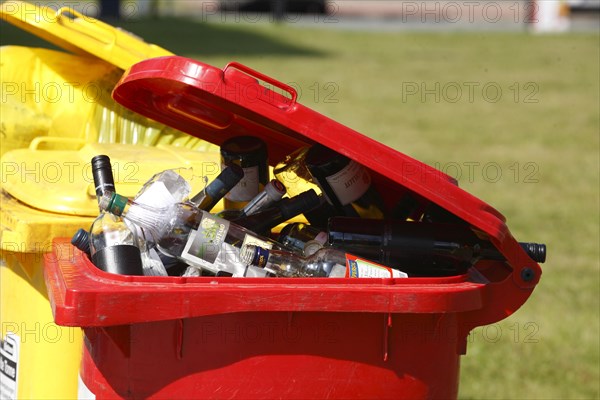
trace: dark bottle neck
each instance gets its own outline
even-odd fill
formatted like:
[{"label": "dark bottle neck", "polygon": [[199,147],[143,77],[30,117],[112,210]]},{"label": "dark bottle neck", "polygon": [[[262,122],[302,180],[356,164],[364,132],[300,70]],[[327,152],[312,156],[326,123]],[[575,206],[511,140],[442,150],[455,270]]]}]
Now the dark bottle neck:
[{"label": "dark bottle neck", "polygon": [[244,176],[243,168],[235,164],[231,164],[231,165],[223,169],[223,171],[203,190],[189,200],[200,209],[207,211],[210,211]]},{"label": "dark bottle neck", "polygon": [[106,191],[115,192],[115,184],[110,160],[108,156],[104,155],[99,155],[92,158],[91,163],[95,189],[97,197],[101,197]]},{"label": "dark bottle neck", "polygon": [[269,230],[283,222],[312,209],[316,207],[320,204],[320,199],[314,190],[311,189],[289,199],[281,200],[276,206],[249,216],[239,218],[234,221],[237,224],[259,233],[263,233]]}]

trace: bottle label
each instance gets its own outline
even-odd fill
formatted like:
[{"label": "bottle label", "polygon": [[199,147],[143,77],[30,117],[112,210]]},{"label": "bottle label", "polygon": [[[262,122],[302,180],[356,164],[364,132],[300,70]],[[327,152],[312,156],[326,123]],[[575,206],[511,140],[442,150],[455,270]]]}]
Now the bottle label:
[{"label": "bottle label", "polygon": [[350,254],[346,254],[346,278],[405,278],[409,276],[404,272],[362,259]]},{"label": "bottle label", "polygon": [[205,266],[212,266],[220,253],[230,225],[229,221],[213,216],[208,213],[204,213],[198,229],[191,231],[181,257],[186,260],[196,265]]},{"label": "bottle label", "polygon": [[[243,168],[244,176],[225,196],[226,199],[235,202],[244,202],[252,200],[259,192],[259,167],[257,166]],[[221,167],[225,169],[225,166]]]},{"label": "bottle label", "polygon": [[272,243],[262,240],[256,237],[249,234],[246,234],[243,241],[242,247],[242,249],[244,245],[255,245],[261,247],[265,249],[271,249],[272,247]]},{"label": "bottle label", "polygon": [[367,170],[361,165],[354,161],[351,161],[347,166],[335,174],[325,178],[342,205],[347,205],[357,200],[367,191],[371,184],[371,177]]},{"label": "bottle label", "polygon": [[94,253],[91,258],[95,266],[104,271],[109,273],[125,275],[136,275],[140,276],[144,275],[144,272],[141,255],[139,248],[133,245],[120,244],[106,247],[99,250]]}]

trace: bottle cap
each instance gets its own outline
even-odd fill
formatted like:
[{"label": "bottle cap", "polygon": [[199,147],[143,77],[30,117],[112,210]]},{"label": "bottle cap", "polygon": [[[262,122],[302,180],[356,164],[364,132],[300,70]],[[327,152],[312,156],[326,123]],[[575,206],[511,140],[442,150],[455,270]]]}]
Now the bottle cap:
[{"label": "bottle cap", "polygon": [[[230,165],[229,161],[236,160],[243,158],[247,158],[250,163],[254,164],[266,160],[267,156],[267,148],[265,142],[258,138],[253,136],[239,136],[228,139],[221,144],[220,150],[221,154],[224,159],[226,164]],[[241,167],[244,167],[244,163],[242,163]]]},{"label": "bottle cap", "polygon": [[533,260],[539,263],[544,263],[546,260],[546,244],[530,243],[520,243],[521,246]]},{"label": "bottle cap", "polygon": [[98,155],[93,157],[91,161],[92,171],[95,187],[96,194],[99,198],[106,191],[114,192],[115,190],[114,181],[110,159],[107,155]]},{"label": "bottle cap", "polygon": [[286,188],[281,182],[276,179],[272,179],[265,187],[264,190],[267,195],[272,202],[275,202],[280,200],[286,192]]},{"label": "bottle cap", "polygon": [[127,198],[116,193],[110,192],[106,192],[99,198],[99,207],[101,211],[107,211],[117,216],[121,216],[125,207],[127,204],[128,200]]},{"label": "bottle cap", "polygon": [[338,153],[331,149],[320,144],[316,144],[310,148],[306,154],[305,162],[311,172],[313,168],[323,168],[327,170],[337,170],[348,164],[352,160]]},{"label": "bottle cap", "polygon": [[282,183],[275,179],[273,179],[265,186],[264,190],[252,199],[242,210],[241,215],[250,215],[254,214],[267,207],[273,203],[279,201],[283,196],[286,192],[285,186]]},{"label": "bottle cap", "polygon": [[83,252],[89,255],[90,253],[89,235],[87,231],[81,228],[74,234],[71,240],[71,244],[73,245]]},{"label": "bottle cap", "polygon": [[260,267],[264,267],[267,263],[269,255],[269,250],[263,248],[255,245],[244,245],[240,252],[240,261],[246,265],[252,265]]}]

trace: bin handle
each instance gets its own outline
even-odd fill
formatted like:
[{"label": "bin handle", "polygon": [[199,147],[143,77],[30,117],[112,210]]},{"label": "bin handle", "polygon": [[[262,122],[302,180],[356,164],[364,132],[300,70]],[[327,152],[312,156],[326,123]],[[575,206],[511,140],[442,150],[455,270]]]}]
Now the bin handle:
[{"label": "bin handle", "polygon": [[51,143],[74,144],[79,144],[84,145],[88,142],[82,138],[70,138],[50,136],[41,136],[34,138],[31,142],[29,146],[29,150],[33,151],[37,151],[40,145],[46,143]]},{"label": "bin handle", "polygon": [[240,63],[234,61],[227,64],[223,70],[224,74],[229,68],[236,69],[252,77],[263,81],[269,83],[274,86],[288,93],[291,97],[290,99],[291,105],[295,104],[297,100],[297,94],[296,90],[292,87],[271,77]]},{"label": "bin handle", "polygon": [[66,6],[57,10],[55,15],[58,22],[64,27],[106,45],[114,44],[116,40],[115,34],[113,28],[99,20],[93,19],[94,23],[88,20],[93,18],[84,15],[71,7]]}]

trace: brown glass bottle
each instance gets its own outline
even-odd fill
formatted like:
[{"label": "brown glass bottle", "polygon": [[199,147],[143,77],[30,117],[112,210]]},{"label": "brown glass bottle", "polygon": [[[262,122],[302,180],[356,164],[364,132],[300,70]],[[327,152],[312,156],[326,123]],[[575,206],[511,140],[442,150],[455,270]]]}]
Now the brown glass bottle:
[{"label": "brown glass bottle", "polygon": [[228,210],[232,209],[237,210],[241,209],[260,192],[269,181],[269,173],[267,157],[267,146],[261,139],[251,136],[237,136],[229,139],[222,143],[220,151],[221,157],[222,168],[234,164],[240,166],[244,172],[244,177],[224,196],[224,208]]},{"label": "brown glass bottle", "polygon": [[[380,220],[336,217],[329,220],[328,239],[330,245],[418,276],[434,276],[453,275],[463,273],[480,259],[505,261],[503,256],[483,234],[475,231],[465,224],[431,223],[404,221]],[[542,244],[530,243],[519,243],[534,261],[545,262],[546,247]]]},{"label": "brown glass bottle", "polygon": [[333,205],[337,214],[351,217],[374,218],[383,218],[385,209],[381,198],[372,184],[369,171],[360,164],[324,146],[318,144],[311,147],[306,154],[305,163],[312,176],[322,190],[329,203]]}]

